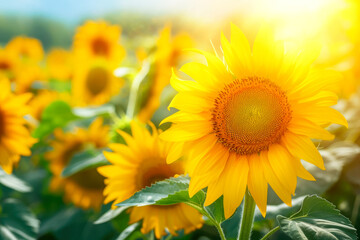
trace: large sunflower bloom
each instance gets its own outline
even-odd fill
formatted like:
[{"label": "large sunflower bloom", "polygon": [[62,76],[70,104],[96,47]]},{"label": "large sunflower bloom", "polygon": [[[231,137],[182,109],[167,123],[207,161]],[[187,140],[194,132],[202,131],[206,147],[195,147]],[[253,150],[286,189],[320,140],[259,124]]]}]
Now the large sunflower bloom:
[{"label": "large sunflower bloom", "polygon": [[30,110],[26,104],[30,99],[32,95],[30,94],[14,95],[11,93],[9,80],[0,79],[0,155],[0,165],[7,173],[11,173],[14,165],[20,160],[20,156],[30,156],[31,154],[30,147],[37,141],[31,137],[29,130],[25,127],[26,121],[24,117],[28,112]]},{"label": "large sunflower bloom", "polygon": [[44,53],[43,48],[41,43],[38,39],[26,37],[19,36],[14,38],[6,45],[6,50],[13,54],[23,61],[26,62],[38,62],[42,60],[44,55]]},{"label": "large sunflower bloom", "polygon": [[323,159],[310,139],[333,140],[333,135],[323,128],[332,123],[347,125],[345,118],[330,106],[336,104],[337,96],[329,90],[338,80],[338,75],[332,71],[311,69],[311,65],[318,55],[319,49],[311,45],[299,52],[284,52],[284,42],[274,40],[274,35],[270,28],[262,28],[255,39],[252,51],[246,38],[239,28],[232,25],[231,43],[222,35],[221,41],[224,54],[224,62],[210,53],[202,52],[207,61],[207,65],[196,63],[188,63],[180,69],[196,81],[184,81],[173,75],[170,83],[179,92],[169,106],[181,110],[167,118],[164,122],[173,122],[172,127],[161,135],[162,139],[173,142],[184,142],[183,147],[172,148],[173,157],[168,159],[168,163],[173,163],[182,152],[189,152],[189,174],[191,178],[189,192],[191,197],[200,190],[207,187],[206,205],[210,204],[223,195],[225,217],[229,218],[240,204],[247,187],[264,217],[266,213],[268,183],[286,204],[291,205],[291,196],[295,191],[298,176],[311,181],[316,179],[302,167],[300,158],[324,169]]},{"label": "large sunflower bloom", "polygon": [[149,121],[154,113],[160,105],[160,97],[163,90],[169,83],[169,80],[171,76],[171,68],[176,66],[181,58],[181,53],[184,48],[189,48],[193,46],[192,40],[188,35],[184,34],[179,34],[173,37],[171,35],[171,27],[167,26],[160,32],[160,36],[158,40],[156,45],[155,60],[155,70],[152,83],[147,99],[138,116],[139,120],[143,122]]},{"label": "large sunflower bloom", "polygon": [[73,87],[72,89],[75,103],[77,106],[96,105],[100,105],[105,103],[109,101],[111,97],[119,93],[120,89],[123,84],[123,80],[118,78],[114,74],[115,67],[107,61],[101,58],[97,58],[83,65],[78,67],[74,72]]},{"label": "large sunflower bloom", "polygon": [[[158,181],[184,173],[184,169],[183,162],[179,162],[168,165],[166,163],[166,159],[169,153],[170,144],[166,143],[159,139],[157,130],[153,127],[151,135],[145,128],[138,125],[132,121],[131,126],[133,137],[119,130],[119,134],[125,139],[127,146],[122,144],[110,144],[110,148],[115,152],[104,152],[106,158],[110,161],[112,165],[104,166],[97,169],[106,178],[105,182],[106,186],[104,193],[106,196],[104,203],[108,203],[114,200],[113,207],[118,203],[123,201],[129,198],[136,192]],[[171,234],[176,235],[176,231],[182,229],[187,233],[202,226],[202,218],[199,212],[187,205],[181,203],[179,204],[164,206],[150,206],[136,207],[131,209],[130,218],[131,223],[143,220],[141,232],[146,233],[154,229],[156,237],[158,238],[166,234],[165,229],[167,229]]]},{"label": "large sunflower bloom", "polygon": [[74,52],[76,56],[80,58],[85,59],[96,57],[102,57],[117,64],[121,62],[125,55],[125,51],[123,47],[119,44],[120,39],[121,31],[120,27],[115,25],[110,25],[103,21],[96,22],[92,21],[87,21],[84,25],[79,27],[74,38]]},{"label": "large sunflower bloom", "polygon": [[104,188],[104,179],[101,175],[97,173],[96,169],[92,169],[84,170],[68,177],[62,178],[61,174],[64,168],[68,165],[75,154],[80,152],[90,145],[98,149],[106,147],[108,140],[108,126],[102,126],[102,119],[96,119],[90,126],[88,130],[82,129],[78,129],[74,132],[65,133],[60,129],[55,132],[55,139],[49,144],[53,147],[52,151],[47,153],[45,157],[50,161],[50,169],[53,174],[53,178],[50,187],[53,191],[61,190],[65,190],[65,200],[70,201],[75,205],[86,209],[91,208],[98,209],[102,206],[103,197],[102,193]]}]

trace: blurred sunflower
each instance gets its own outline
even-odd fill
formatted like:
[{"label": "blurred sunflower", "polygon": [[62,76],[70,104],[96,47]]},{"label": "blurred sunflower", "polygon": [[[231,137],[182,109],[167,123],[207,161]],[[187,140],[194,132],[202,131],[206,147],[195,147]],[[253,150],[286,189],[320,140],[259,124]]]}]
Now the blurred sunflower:
[{"label": "blurred sunflower", "polygon": [[26,121],[24,117],[29,112],[28,106],[26,105],[32,96],[31,94],[13,95],[10,88],[10,82],[6,79],[0,79],[0,86],[1,90],[0,95],[0,164],[4,171],[10,174],[12,172],[13,166],[19,162],[21,156],[30,156],[31,152],[30,147],[37,141],[31,137],[29,130],[25,127]]},{"label": "blurred sunflower", "polygon": [[18,93],[24,93],[29,92],[33,89],[33,85],[35,82],[40,83],[44,81],[46,79],[45,76],[43,69],[40,68],[40,66],[33,64],[27,64],[22,66],[21,66],[15,74],[15,80],[14,78],[15,86],[15,92]]},{"label": "blurred sunflower", "polygon": [[4,49],[0,49],[0,78],[6,78],[12,80],[13,80],[14,76],[14,72],[15,72],[17,68],[18,62],[15,56]]},{"label": "blurred sunflower", "polygon": [[43,59],[44,53],[41,42],[37,39],[33,38],[19,36],[14,38],[6,45],[6,49],[11,53],[15,55],[18,59],[20,59],[24,62],[39,62]]},{"label": "blurred sunflower", "polygon": [[67,81],[71,79],[73,74],[73,57],[72,53],[64,49],[59,48],[55,48],[50,51],[47,57],[46,62],[48,74],[50,79],[54,79],[63,81]]},{"label": "blurred sunflower", "polygon": [[74,101],[77,106],[96,105],[100,105],[105,103],[109,101],[111,97],[119,93],[120,89],[123,84],[122,79],[115,77],[114,73],[115,67],[105,60],[100,58],[98,58],[75,69],[73,81],[73,85],[72,92],[73,90]]},{"label": "blurred sunflower", "polygon": [[73,132],[64,133],[60,128],[54,132],[55,138],[50,144],[53,149],[52,151],[47,153],[45,157],[50,161],[50,169],[53,174],[53,178],[50,185],[50,189],[54,191],[61,190],[65,190],[65,199],[72,202],[75,205],[84,208],[84,209],[93,208],[98,210],[101,206],[103,199],[102,193],[104,189],[104,178],[94,169],[84,170],[68,177],[63,178],[61,174],[63,170],[70,162],[73,156],[90,146],[98,149],[106,147],[108,142],[108,134],[109,128],[106,126],[102,126],[103,122],[102,119],[98,118],[90,125],[88,130],[78,128]]},{"label": "blurred sunflower", "polygon": [[87,21],[84,25],[79,27],[74,38],[74,47],[73,47],[75,55],[79,58],[87,60],[94,57],[102,57],[114,63],[115,64],[119,64],[125,56],[125,51],[123,47],[119,44],[120,39],[121,31],[120,27],[116,25],[110,25],[103,21],[93,22],[95,21]]},{"label": "blurred sunflower", "polygon": [[44,89],[39,91],[38,91],[36,95],[33,97],[29,103],[29,105],[31,109],[31,113],[30,113],[35,119],[40,120],[41,118],[42,113],[45,108],[53,102],[57,100],[62,100],[66,102],[70,102],[70,95],[66,93],[60,93]]},{"label": "blurred sunflower", "polygon": [[[193,46],[193,42],[189,36],[185,34],[179,34],[174,37],[171,36],[171,27],[167,26],[161,31],[160,36],[158,40],[156,45],[155,60],[155,70],[150,90],[144,105],[141,110],[138,116],[139,120],[143,122],[149,121],[154,113],[160,105],[160,97],[163,90],[169,83],[169,79],[171,78],[171,68],[177,65],[182,56],[181,52],[185,48],[189,48]],[[139,51],[137,56],[141,59],[144,59],[144,54]]]},{"label": "blurred sunflower", "polygon": [[[331,140],[335,137],[323,128],[333,123],[348,126],[345,118],[330,106],[337,104],[337,96],[329,90],[337,83],[340,77],[336,72],[328,70],[318,70],[310,67],[321,51],[316,45],[309,45],[300,51],[284,52],[284,41],[275,41],[273,31],[268,27],[262,28],[256,37],[251,51],[249,43],[240,29],[232,25],[230,43],[222,34],[221,38],[224,60],[209,53],[199,51],[207,59],[207,65],[191,62],[180,69],[196,81],[184,81],[173,75],[170,83],[179,92],[169,106],[180,110],[162,122],[173,122],[172,127],[161,135],[162,139],[172,142],[183,142],[183,152],[189,152],[189,174],[191,178],[189,192],[191,197],[200,190],[207,187],[206,206],[211,204],[223,194],[225,218],[229,218],[240,204],[247,188],[254,199],[262,214],[266,214],[268,183],[286,205],[291,205],[291,195],[294,195],[298,177],[309,180],[315,180],[311,174],[303,167],[300,158],[324,169],[323,159],[312,142],[311,138]],[[180,148],[174,148],[172,158],[168,159],[168,163],[175,162]]]},{"label": "blurred sunflower", "polygon": [[343,2],[344,6],[341,8],[332,16],[321,30],[322,31],[324,46],[322,53],[316,63],[320,67],[332,68],[342,72],[347,80],[347,84],[340,83],[337,87],[336,91],[343,97],[348,98],[355,92],[359,86],[360,71],[358,67],[360,60],[360,24],[359,26],[360,18],[360,2],[356,0],[347,0]]},{"label": "blurred sunflower", "polygon": [[[179,162],[167,165],[166,160],[169,153],[170,144],[164,142],[158,138],[158,130],[152,125],[152,134],[144,127],[132,122],[131,125],[132,137],[123,131],[118,132],[125,140],[128,146],[121,144],[110,144],[109,146],[115,152],[104,152],[105,157],[113,164],[98,168],[99,173],[106,177],[104,195],[106,195],[104,203],[108,203],[114,201],[112,206],[129,198],[136,192],[154,183],[176,175],[184,173],[184,162]],[[202,225],[202,217],[195,209],[183,203],[165,206],[145,206],[132,208],[130,214],[130,223],[134,223],[143,219],[142,232],[146,233],[154,229],[156,238],[160,238],[162,235],[166,235],[165,228],[173,235],[177,235],[176,231],[182,229],[187,233],[201,227]]]}]

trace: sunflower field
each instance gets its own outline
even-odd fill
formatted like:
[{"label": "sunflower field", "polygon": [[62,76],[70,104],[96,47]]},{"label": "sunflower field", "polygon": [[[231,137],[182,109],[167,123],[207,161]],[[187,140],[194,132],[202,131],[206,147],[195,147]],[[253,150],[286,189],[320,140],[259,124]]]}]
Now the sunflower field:
[{"label": "sunflower field", "polygon": [[[360,233],[360,3],[356,0],[301,1],[269,0],[183,1],[135,0],[118,12],[110,4],[105,15],[101,4],[70,2],[66,9],[51,2],[21,0],[24,17],[9,14],[14,8],[14,3],[4,3],[0,15],[0,240],[156,240],[267,240],[357,240]],[[45,16],[24,14],[42,8]],[[82,8],[86,13],[82,19],[79,15]],[[132,5],[138,10],[123,10]],[[63,16],[56,21],[56,12]]]}]

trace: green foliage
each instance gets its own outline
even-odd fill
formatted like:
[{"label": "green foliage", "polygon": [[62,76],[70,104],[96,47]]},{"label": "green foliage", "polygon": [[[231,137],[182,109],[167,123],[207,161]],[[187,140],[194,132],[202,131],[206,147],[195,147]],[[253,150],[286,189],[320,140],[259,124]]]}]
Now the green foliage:
[{"label": "green foliage", "polygon": [[189,181],[189,177],[185,176],[179,176],[181,177],[167,179],[163,181],[156,182],[156,183],[137,192],[130,198],[116,205],[119,206],[128,206],[126,207],[135,206],[143,206],[156,204],[159,205],[169,205],[178,203],[183,202],[193,206],[201,207],[205,198],[205,194],[203,191],[199,191],[196,195],[190,198],[188,192]]},{"label": "green foliage", "polygon": [[15,199],[7,199],[1,202],[1,207],[2,207],[0,215],[0,239],[13,240],[22,239],[27,240],[31,240],[36,239],[39,228],[40,223],[30,211],[30,210],[19,201]]},{"label": "green foliage", "polygon": [[45,108],[42,114],[41,121],[37,129],[34,131],[33,136],[36,138],[42,139],[44,137],[52,133],[56,128],[60,128],[66,126],[67,123],[71,121],[76,120],[78,117],[74,115],[71,108],[66,102],[62,101],[55,101]]},{"label": "green foliage", "polygon": [[314,195],[312,196],[307,196],[304,200],[301,209],[296,213],[289,217],[277,216],[277,220],[282,231],[295,240],[303,240],[307,239],[316,240],[334,240],[339,239],[343,240],[348,239],[350,240],[357,239],[356,230],[347,218],[340,214],[340,211],[336,209],[334,205],[326,200]]},{"label": "green foliage", "polygon": [[122,212],[128,208],[129,207],[119,207],[115,209],[110,209],[106,212],[93,223],[96,224],[101,224],[110,221],[115,218],[119,216]]},{"label": "green foliage", "polygon": [[5,172],[0,168],[0,184],[1,184],[7,187],[20,192],[29,192],[33,189],[27,183],[18,178],[12,174],[8,174]]},{"label": "green foliage", "polygon": [[62,172],[61,176],[66,177],[68,177],[81,171],[89,169],[94,168],[108,164],[108,162],[105,157],[101,151],[96,151],[96,152],[88,150],[84,151],[74,155],[70,162]]},{"label": "green foliage", "polygon": [[139,222],[132,224],[127,227],[124,231],[122,231],[118,238],[115,240],[124,240],[128,238],[132,233],[134,233],[135,230],[139,229],[141,225],[140,224]]},{"label": "green foliage", "polygon": [[56,21],[46,18],[38,17],[0,16],[0,43],[4,45],[12,38],[18,36],[18,35],[32,37],[39,39],[42,43],[43,47],[47,50],[55,46],[59,47],[68,48],[71,46],[72,34],[73,30],[62,24]]}]

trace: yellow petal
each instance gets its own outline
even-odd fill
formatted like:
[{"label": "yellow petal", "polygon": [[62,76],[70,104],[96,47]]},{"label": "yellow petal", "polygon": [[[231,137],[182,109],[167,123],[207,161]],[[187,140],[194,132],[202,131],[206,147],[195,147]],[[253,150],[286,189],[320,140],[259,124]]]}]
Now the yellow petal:
[{"label": "yellow petal", "polygon": [[325,170],[324,163],[322,158],[319,152],[316,148],[313,143],[308,137],[294,134],[290,132],[288,132],[282,137],[282,141],[290,153],[294,156],[300,159],[302,159],[308,162],[313,164],[323,170]]},{"label": "yellow petal", "polygon": [[249,167],[248,160],[246,156],[237,156],[237,154],[230,154],[226,168],[222,176],[226,178],[226,184],[224,187],[224,208],[225,220],[232,216],[241,203],[243,199],[246,189],[248,178],[249,171]]},{"label": "yellow petal", "polygon": [[276,175],[270,164],[267,154],[269,153],[263,151],[260,155],[260,160],[262,164],[264,172],[264,175],[267,181],[271,187],[283,202],[287,204],[289,206],[291,206],[291,192],[286,189],[283,184]]},{"label": "yellow petal", "polygon": [[297,178],[295,170],[293,165],[291,162],[291,157],[287,150],[285,148],[278,144],[274,144],[269,147],[268,155],[268,159],[271,166],[274,171],[274,172],[278,178],[283,184],[290,193],[294,194],[295,192],[297,182]]},{"label": "yellow petal", "polygon": [[173,99],[168,107],[168,109],[173,108],[177,108],[175,109],[186,111],[184,112],[197,113],[207,111],[212,107],[212,103],[205,99],[205,98],[192,94],[193,95],[187,94],[183,93],[178,93]]},{"label": "yellow petal", "polygon": [[288,128],[288,130],[293,133],[300,135],[308,136],[308,137],[317,139],[326,140],[332,140],[334,139],[334,135],[333,135],[329,132],[321,127],[310,121],[306,119],[302,118],[297,118],[295,121],[294,119],[289,123]]},{"label": "yellow petal", "polygon": [[197,91],[201,90],[201,88],[197,82],[193,81],[183,80],[176,76],[176,75],[173,70],[173,72],[170,81],[172,87],[179,92],[186,91],[192,91],[196,90]]},{"label": "yellow petal", "polygon": [[267,195],[268,187],[267,182],[264,175],[264,171],[258,155],[254,154],[248,158],[249,165],[248,184],[248,188],[260,211],[263,216],[265,217],[266,213],[267,203]]},{"label": "yellow petal", "polygon": [[184,143],[182,142],[178,142],[180,143],[176,143],[172,144],[171,148],[170,148],[168,153],[167,156],[166,160],[167,164],[170,164],[174,162],[180,158],[183,154],[183,149]]},{"label": "yellow petal", "polygon": [[209,122],[207,121],[199,121],[195,122],[190,122],[184,123],[174,124],[167,130],[160,134],[160,138],[166,141],[177,142],[186,141],[190,141],[198,139],[210,133],[212,130],[211,125],[209,129]]}]

